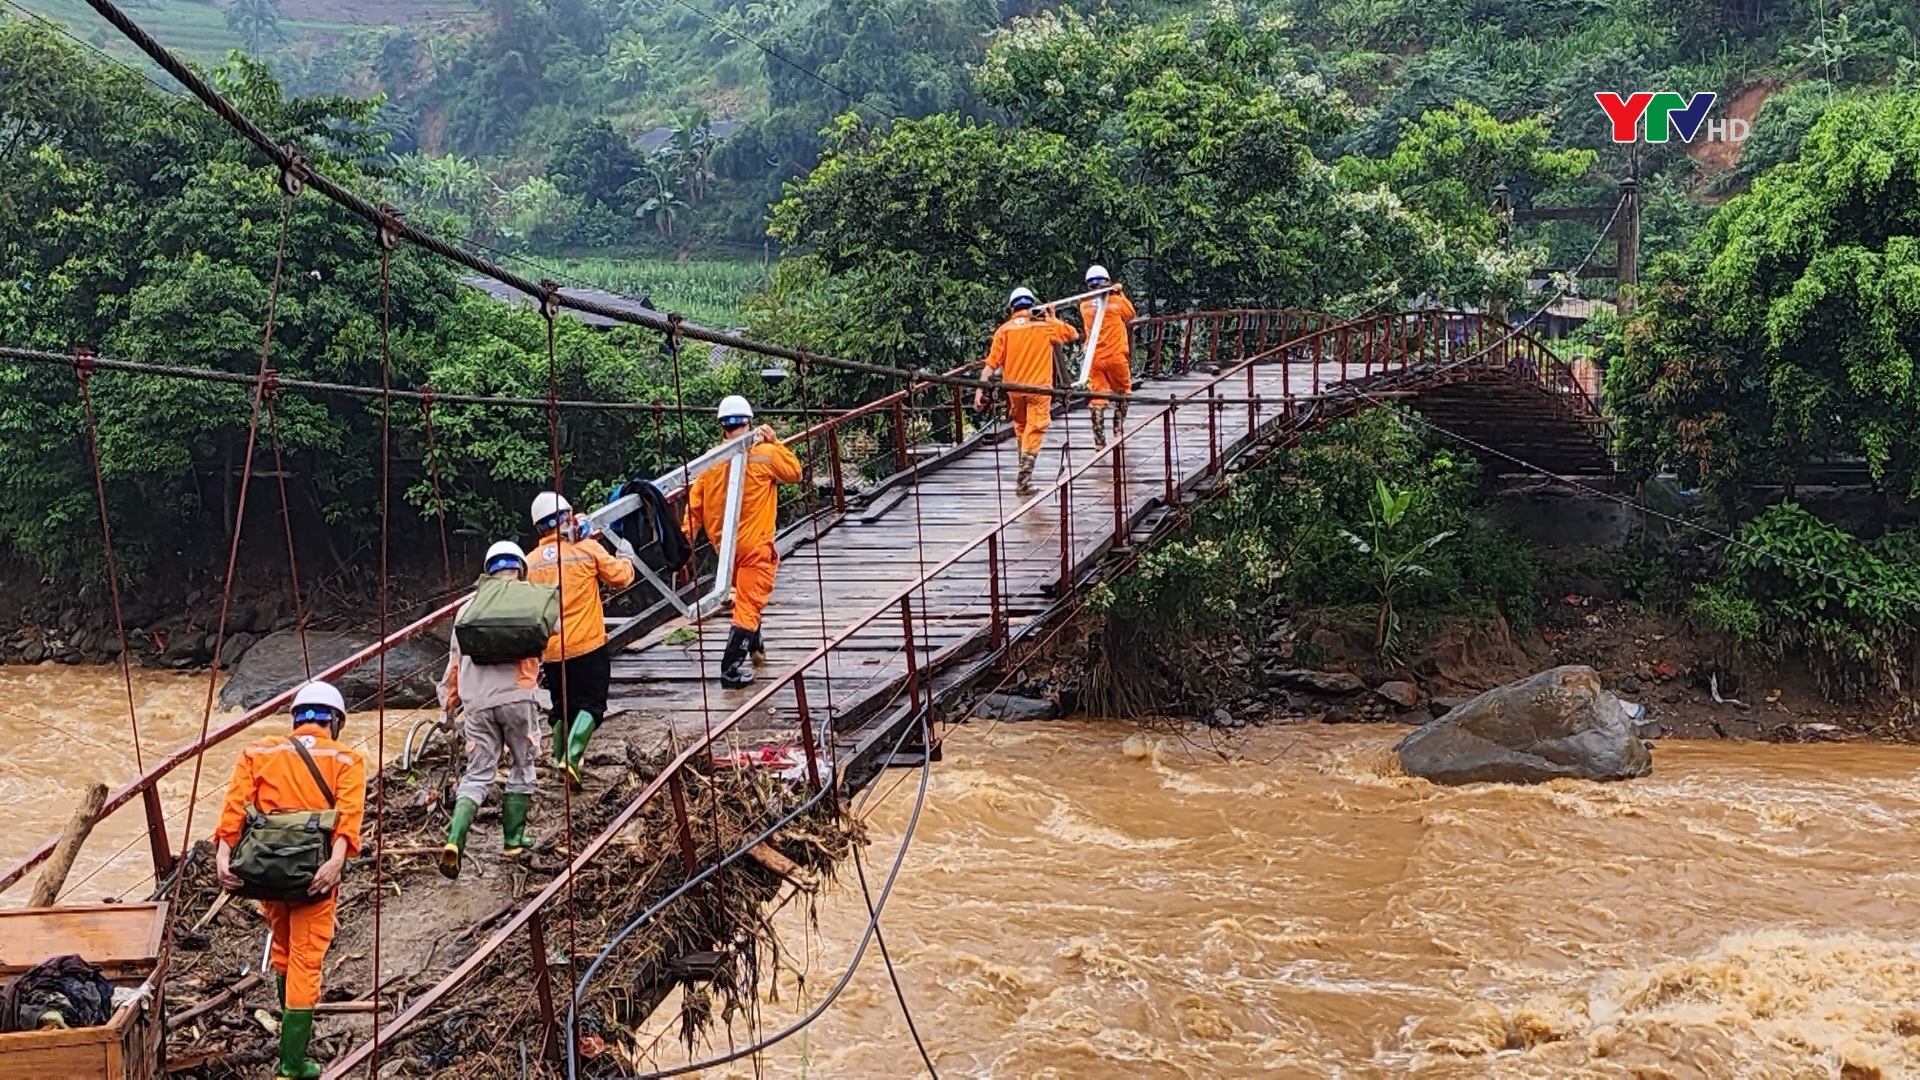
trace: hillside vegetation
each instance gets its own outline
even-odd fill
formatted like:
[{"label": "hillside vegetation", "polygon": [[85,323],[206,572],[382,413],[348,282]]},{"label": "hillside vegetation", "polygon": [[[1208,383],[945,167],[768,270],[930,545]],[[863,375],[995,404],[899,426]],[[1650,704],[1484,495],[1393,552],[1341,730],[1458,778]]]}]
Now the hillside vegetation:
[{"label": "hillside vegetation", "polygon": [[[1701,199],[1716,200],[1791,154],[1812,121],[1850,88],[1910,82],[1920,70],[1920,9],[1908,0],[1843,0],[1808,5],[1777,0],[1553,0],[1539,4],[1445,0],[1276,0],[1204,3],[1125,0],[1084,10],[1018,0],[231,0],[143,0],[138,13],[172,43],[211,61],[224,46],[256,48],[293,92],[384,95],[376,120],[389,152],[407,159],[417,201],[454,212],[477,239],[531,247],[759,243],[782,184],[807,173],[824,148],[833,117],[848,111],[870,125],[937,114],[997,123],[1035,123],[1029,105],[995,92],[1008,73],[982,67],[996,35],[1046,36],[1054,28],[1143,26],[1192,37],[1223,21],[1276,43],[1264,76],[1320,91],[1312,147],[1321,159],[1387,156],[1421,114],[1467,100],[1503,122],[1537,120],[1549,132],[1548,149],[1598,151],[1595,171],[1567,200],[1608,199],[1612,180],[1636,170],[1649,182],[1644,239],[1650,250],[1670,249],[1705,220]],[[1718,116],[1757,112],[1748,147],[1612,145],[1594,91],[1716,91]],[[79,34],[123,51],[79,0],[29,0],[35,9],[74,24]],[[1591,230],[1567,223],[1541,231],[1556,259],[1585,253]]]}]

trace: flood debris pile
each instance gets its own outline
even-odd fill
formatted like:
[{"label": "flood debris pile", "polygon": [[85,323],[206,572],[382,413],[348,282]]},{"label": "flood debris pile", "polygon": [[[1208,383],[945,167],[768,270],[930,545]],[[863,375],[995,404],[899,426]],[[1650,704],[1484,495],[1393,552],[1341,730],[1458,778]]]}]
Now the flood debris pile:
[{"label": "flood debris pile", "polygon": [[[631,1073],[651,1048],[639,1044],[642,1021],[679,989],[677,1033],[688,1047],[700,1046],[715,1028],[753,1014],[755,988],[778,964],[784,949],[769,920],[773,910],[797,898],[810,909],[815,891],[859,840],[858,825],[836,817],[831,799],[821,799],[755,848],[662,909],[609,954],[580,1000],[579,1027],[583,1076]],[[445,746],[411,771],[386,770],[385,817],[367,822],[367,854],[385,844],[380,920],[381,1014],[387,1019],[459,964],[563,871],[569,860],[561,792],[542,774],[533,849],[517,863],[488,852],[489,864],[450,886],[435,869],[457,767]],[[177,1074],[213,1078],[253,1076],[278,1046],[273,979],[259,974],[267,926],[254,902],[223,897],[214,878],[211,846],[201,843],[183,872],[176,909],[168,1052]],[[382,1050],[382,1076],[522,1077],[521,1046],[538,1066],[542,1024],[528,935],[519,931],[465,985]],[[573,885],[571,906],[563,893],[542,911],[548,966],[559,1023],[564,1027],[569,988],[614,936],[691,877],[671,799],[664,792],[648,804]],[[313,1050],[319,1061],[336,1058],[372,1034],[374,877],[370,856],[351,864],[339,897],[339,928],[328,962]],[[739,848],[807,801],[807,784],[759,769],[725,767],[684,773],[695,873]],[[589,759],[587,790],[572,798],[572,836],[577,849],[599,834],[662,769],[670,757],[629,746],[624,754],[600,752]]]}]

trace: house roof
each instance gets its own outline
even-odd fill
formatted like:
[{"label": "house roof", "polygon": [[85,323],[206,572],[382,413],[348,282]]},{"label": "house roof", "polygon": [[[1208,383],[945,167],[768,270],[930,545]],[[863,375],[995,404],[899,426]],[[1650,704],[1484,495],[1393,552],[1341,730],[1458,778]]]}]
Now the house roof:
[{"label": "house roof", "polygon": [[[565,291],[571,296],[590,301],[604,307],[637,313],[645,311],[660,314],[650,304],[650,296],[644,296],[638,300],[598,289],[569,286]],[[463,283],[487,293],[499,301],[534,308],[538,306],[534,300],[513,287],[489,278],[473,276],[462,278]],[[621,324],[615,320],[600,315],[562,308],[562,313],[593,327],[607,329]]]}]

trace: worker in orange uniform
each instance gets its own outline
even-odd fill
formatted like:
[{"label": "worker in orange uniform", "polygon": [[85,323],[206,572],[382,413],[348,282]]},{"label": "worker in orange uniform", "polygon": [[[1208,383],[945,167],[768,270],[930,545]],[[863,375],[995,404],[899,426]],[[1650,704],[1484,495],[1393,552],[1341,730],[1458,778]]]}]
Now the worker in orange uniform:
[{"label": "worker in orange uniform", "polygon": [[[312,1080],[322,1075],[322,1067],[305,1057],[313,1032],[313,1011],[320,998],[323,960],[334,935],[336,895],[346,859],[360,852],[367,772],[360,754],[337,741],[347,716],[344,699],[336,688],[325,682],[308,682],[297,691],[292,704],[292,733],[268,738],[244,748],[234,766],[216,835],[216,875],[222,888],[237,892],[244,884],[230,867],[231,850],[239,844],[250,806],[265,815],[332,809],[336,814],[329,857],[314,874],[307,903],[261,900],[272,934],[271,955],[282,1010],[277,1080]],[[307,752],[304,757],[293,744],[296,739]]]},{"label": "worker in orange uniform", "polygon": [[[1096,392],[1130,394],[1132,389],[1131,374],[1132,343],[1130,325],[1136,314],[1134,307],[1117,285],[1105,297],[1105,313],[1100,312],[1101,297],[1081,301],[1082,324],[1091,336],[1097,321],[1099,328],[1090,368],[1089,385]],[[1107,399],[1096,397],[1089,401],[1089,414],[1096,448],[1103,448],[1107,443],[1106,421]],[[1085,281],[1091,291],[1109,286],[1110,277],[1104,265],[1094,264],[1086,270]],[[1114,431],[1117,436],[1125,424],[1126,400],[1114,401]]]},{"label": "worker in orange uniform", "polygon": [[[752,407],[742,396],[726,396],[717,410],[724,440],[751,438],[756,440],[747,455],[734,553],[732,627],[720,660],[721,686],[732,689],[753,684],[755,675],[741,666],[750,653],[756,662],[764,662],[765,650],[760,628],[762,613],[774,587],[779,560],[774,542],[777,519],[778,484],[799,482],[803,475],[800,461],[767,424],[751,429]],[[690,486],[683,530],[690,537],[703,527],[717,551],[723,543],[731,461],[710,466]]]},{"label": "worker in orange uniform", "polygon": [[630,543],[609,530],[595,535],[590,519],[574,515],[571,504],[557,492],[543,491],[534,499],[530,514],[541,540],[527,561],[526,581],[557,587],[562,608],[561,619],[543,655],[542,680],[552,699],[553,760],[573,789],[581,788],[584,757],[590,740],[606,713],[611,672],[601,586],[623,589],[636,579],[639,560]]},{"label": "worker in orange uniform", "polygon": [[[996,329],[985,365],[987,379],[1031,386],[1052,386],[1054,379],[1054,347],[1079,340],[1080,335],[1071,325],[1054,317],[1049,308],[1037,308],[1034,294],[1024,286],[1013,289],[1009,299],[1010,317]],[[1022,496],[1030,494],[1032,474],[1050,419],[1052,396],[1044,392],[1009,390],[1007,394],[1009,413],[1019,444],[1017,491]],[[984,387],[975,394],[975,410],[985,406]]]}]

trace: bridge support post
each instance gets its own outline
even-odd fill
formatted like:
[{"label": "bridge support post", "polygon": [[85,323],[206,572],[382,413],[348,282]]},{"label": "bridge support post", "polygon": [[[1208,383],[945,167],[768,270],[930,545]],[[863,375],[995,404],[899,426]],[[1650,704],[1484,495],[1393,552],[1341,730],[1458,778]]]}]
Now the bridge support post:
[{"label": "bridge support post", "polygon": [[847,507],[838,430],[837,425],[828,429],[828,444],[831,467],[831,476],[836,512],[842,514],[846,512]]},{"label": "bridge support post", "polygon": [[989,645],[991,650],[996,652],[1006,644],[1006,631],[1001,599],[1001,582],[999,561],[1000,532],[996,531],[987,538],[987,560],[989,583]]},{"label": "bridge support post", "polygon": [[698,860],[687,807],[684,783],[678,769],[669,774],[669,789],[676,820],[676,828],[685,871],[689,879],[697,872]]},{"label": "bridge support post", "polygon": [[965,440],[965,414],[963,388],[957,385],[952,388],[953,443],[956,447]]},{"label": "bridge support post", "polygon": [[1183,320],[1181,336],[1180,354],[1178,364],[1178,373],[1183,375],[1190,371],[1194,328],[1194,319],[1190,316]]},{"label": "bridge support post", "polygon": [[1209,457],[1208,472],[1210,476],[1218,472],[1220,464],[1219,417],[1219,405],[1216,385],[1210,384],[1208,388],[1208,406],[1207,417],[1208,423]]},{"label": "bridge support post", "polygon": [[1125,448],[1125,439],[1116,432],[1116,440],[1109,452],[1112,466],[1113,547],[1117,549],[1126,547],[1125,510],[1126,506],[1124,466],[1122,458]]},{"label": "bridge support post", "polygon": [[1071,477],[1069,476],[1063,483],[1060,489],[1060,575],[1057,595],[1065,596],[1071,586],[1071,556],[1072,548],[1071,525]]},{"label": "bridge support post", "polygon": [[1163,451],[1165,492],[1163,503],[1170,509],[1177,508],[1177,495],[1173,470],[1174,420],[1177,405],[1170,404],[1163,414]]},{"label": "bridge support post", "polygon": [[816,793],[820,790],[821,782],[818,759],[818,753],[806,690],[806,677],[803,671],[795,676],[792,683],[794,690],[802,740],[805,750],[809,790]]},{"label": "bridge support post", "polygon": [[914,637],[910,597],[903,596],[901,602],[901,611],[906,651],[906,681],[912,707],[917,714],[921,706],[921,698],[918,674],[917,642]]},{"label": "bridge support post", "polygon": [[1313,339],[1310,396],[1318,397],[1320,390],[1320,372],[1323,347],[1323,335],[1316,333]]},{"label": "bridge support post", "polygon": [[1155,323],[1155,331],[1151,353],[1150,366],[1151,378],[1158,380],[1163,376],[1162,365],[1162,354],[1166,328],[1165,320]]},{"label": "bridge support post", "polygon": [[163,880],[174,868],[174,860],[171,854],[161,799],[156,785],[150,784],[141,790],[141,794],[154,873],[156,882]]},{"label": "bridge support post", "polygon": [[[527,923],[528,945],[533,972],[534,987],[541,1017],[541,1032],[538,1053],[539,1060],[551,1061],[562,1060],[561,1048],[556,1029],[558,1024],[552,989],[552,980],[544,932],[542,912],[534,910]],[[567,1051],[570,1056],[573,1046],[573,1031],[565,1033]]]},{"label": "bridge support post", "polygon": [[[892,410],[892,422],[894,441],[896,471],[906,471],[908,459],[906,443],[905,394],[900,398],[895,400]],[[911,387],[906,393],[911,394]]]},{"label": "bridge support post", "polygon": [[1236,340],[1236,360],[1244,359],[1247,355],[1246,350],[1247,310],[1241,309],[1233,313],[1237,329]]},{"label": "bridge support post", "polygon": [[1219,360],[1219,354],[1224,316],[1216,313],[1210,320],[1209,365],[1217,371]]}]

